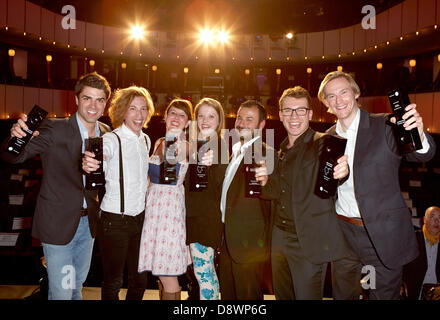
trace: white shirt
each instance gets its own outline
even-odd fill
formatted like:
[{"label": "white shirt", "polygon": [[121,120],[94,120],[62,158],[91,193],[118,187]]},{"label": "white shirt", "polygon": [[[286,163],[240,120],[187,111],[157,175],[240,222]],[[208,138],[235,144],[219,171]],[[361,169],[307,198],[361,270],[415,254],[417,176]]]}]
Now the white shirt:
[{"label": "white shirt", "polygon": [[255,142],[261,136],[258,136],[241,145],[241,142],[237,142],[237,143],[233,145],[232,150],[233,155],[231,160],[226,170],[222,188],[222,193],[220,207],[222,215],[222,222],[224,223],[225,216],[226,200],[228,190],[238,168],[244,156],[245,150]]},{"label": "white shirt", "polygon": [[354,192],[353,169],[353,163],[356,140],[360,119],[360,110],[358,109],[355,117],[348,129],[344,132],[341,125],[339,120],[337,121],[336,128],[336,133],[340,136],[347,139],[345,154],[348,155],[349,175],[348,179],[341,185],[337,188],[338,196],[335,205],[336,211],[338,214],[350,217],[361,218],[360,213],[355,196]]},{"label": "white shirt", "polygon": [[[354,218],[359,218],[361,217],[358,205],[355,197],[353,176],[354,172],[353,163],[357,136],[360,120],[360,110],[358,109],[354,119],[347,130],[348,131],[343,131],[342,126],[338,119],[336,126],[336,133],[340,136],[347,139],[345,154],[348,155],[349,175],[348,179],[341,185],[337,188],[338,196],[335,204],[336,212],[341,215]],[[429,149],[429,144],[424,136],[421,150],[417,150],[418,153],[426,153]]]},{"label": "white shirt", "polygon": [[[139,137],[124,125],[114,130],[121,139],[123,162],[124,192],[124,215],[136,216],[145,209],[145,201],[148,184],[148,172],[149,160],[147,147],[144,136],[148,141],[148,147],[151,143],[149,137],[142,132]],[[121,213],[119,173],[119,145],[118,140],[114,133],[107,133],[103,135],[103,153],[106,157],[103,168],[105,173],[106,185],[105,184],[106,191],[101,204],[101,210],[117,214]]]},{"label": "white shirt", "polygon": [[437,283],[436,268],[436,264],[438,248],[438,242],[431,246],[428,240],[425,237],[425,244],[427,259],[427,263],[428,267],[425,275],[423,283]]}]

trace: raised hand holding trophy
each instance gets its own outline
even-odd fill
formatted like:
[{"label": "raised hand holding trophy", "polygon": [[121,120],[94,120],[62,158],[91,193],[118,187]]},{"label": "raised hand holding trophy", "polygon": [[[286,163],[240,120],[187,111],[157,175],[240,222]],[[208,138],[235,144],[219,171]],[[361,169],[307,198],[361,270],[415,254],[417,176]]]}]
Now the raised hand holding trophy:
[{"label": "raised hand holding trophy", "polygon": [[393,115],[396,119],[396,121],[393,132],[396,139],[397,145],[400,152],[402,154],[410,153],[420,149],[422,149],[422,144],[418,130],[414,128],[410,130],[406,130],[404,126],[405,121],[402,117],[405,113],[405,108],[411,103],[407,94],[401,90],[397,89],[390,92],[388,96],[391,106],[393,113]]},{"label": "raised hand holding trophy", "polygon": [[204,154],[208,151],[209,147],[208,142],[209,144],[209,139],[203,140],[199,139],[197,142],[196,152],[195,154],[197,163],[193,165],[190,165],[189,169],[190,179],[189,181],[190,185],[190,191],[202,191],[208,187],[208,166],[200,164],[199,158],[200,160]]},{"label": "raised hand holding trophy", "polygon": [[161,168],[161,184],[174,184],[177,180],[177,143],[178,137],[173,134],[167,134],[165,138],[164,159]]},{"label": "raised hand holding trophy", "polygon": [[30,140],[33,134],[38,128],[43,120],[44,120],[48,113],[48,112],[43,109],[37,105],[34,106],[27,116],[26,124],[29,130],[22,130],[26,132],[26,136],[22,138],[12,137],[9,141],[7,147],[7,151],[19,155],[26,145]]}]

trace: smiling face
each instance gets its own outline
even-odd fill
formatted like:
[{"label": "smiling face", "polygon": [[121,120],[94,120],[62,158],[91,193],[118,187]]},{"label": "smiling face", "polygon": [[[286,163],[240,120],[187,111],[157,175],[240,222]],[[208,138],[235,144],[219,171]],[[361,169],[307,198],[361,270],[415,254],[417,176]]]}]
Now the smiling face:
[{"label": "smiling face", "polygon": [[251,139],[253,135],[253,130],[258,129],[263,129],[265,125],[265,120],[260,122],[259,116],[259,112],[257,107],[241,107],[238,112],[237,117],[235,123],[235,128],[240,136],[244,137],[245,141],[247,141]]},{"label": "smiling face", "polygon": [[346,128],[348,128],[355,117],[359,108],[356,99],[359,99],[359,94],[355,94],[348,80],[343,77],[339,77],[332,80],[327,83],[324,89],[324,98],[323,103],[333,112]]},{"label": "smiling face", "polygon": [[75,100],[78,107],[78,115],[81,122],[88,128],[93,127],[98,119],[101,117],[104,111],[107,101],[105,93],[102,89],[97,89],[89,86],[85,86],[79,94],[78,96],[75,96]]},{"label": "smiling face", "polygon": [[124,124],[132,131],[136,134],[139,135],[147,119],[148,115],[148,106],[147,102],[144,97],[139,96],[135,96],[132,100],[125,114],[124,119]]},{"label": "smiling face", "polygon": [[427,213],[424,218],[424,222],[429,233],[433,236],[438,236],[440,233],[440,209],[436,207],[431,207]]},{"label": "smiling face", "polygon": [[197,123],[200,134],[203,137],[207,137],[214,133],[217,129],[219,125],[219,116],[216,110],[211,106],[204,104],[198,108],[197,115]]},{"label": "smiling face", "polygon": [[283,115],[283,111],[280,110],[279,113],[280,120],[283,124],[287,132],[290,145],[293,145],[294,141],[300,136],[308,129],[310,120],[312,119],[313,111],[309,109],[304,116],[298,116],[296,111],[291,111],[300,108],[309,108],[307,99],[305,97],[299,98],[292,97],[286,96],[283,100],[281,107],[282,110],[286,110],[290,111],[291,115]]},{"label": "smiling face", "polygon": [[166,129],[167,132],[174,132],[178,134],[184,130],[189,124],[189,120],[187,114],[182,110],[173,106],[169,108],[167,113],[165,117]]}]

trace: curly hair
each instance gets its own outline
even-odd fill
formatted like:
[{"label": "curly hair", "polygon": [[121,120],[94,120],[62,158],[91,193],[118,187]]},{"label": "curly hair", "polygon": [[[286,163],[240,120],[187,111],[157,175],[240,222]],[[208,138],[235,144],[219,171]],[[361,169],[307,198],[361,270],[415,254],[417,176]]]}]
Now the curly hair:
[{"label": "curly hair", "polygon": [[149,92],[145,88],[136,86],[131,86],[126,88],[116,90],[112,99],[111,104],[109,108],[109,115],[113,128],[117,128],[121,126],[124,121],[125,115],[132,101],[136,97],[141,97],[145,99],[147,103],[148,109],[148,115],[145,123],[144,124],[144,128],[146,128],[149,121],[154,113],[154,107],[152,99]]}]

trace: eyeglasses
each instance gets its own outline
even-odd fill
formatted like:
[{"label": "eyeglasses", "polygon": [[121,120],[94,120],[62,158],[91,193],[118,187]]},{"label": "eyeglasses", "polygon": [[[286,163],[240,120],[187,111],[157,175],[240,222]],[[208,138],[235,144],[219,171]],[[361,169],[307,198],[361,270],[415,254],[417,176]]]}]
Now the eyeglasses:
[{"label": "eyeglasses", "polygon": [[290,108],[285,108],[281,110],[283,116],[292,116],[293,112],[295,112],[297,116],[302,117],[300,116],[305,116],[310,109],[309,108],[301,107],[299,108],[294,109]]}]

